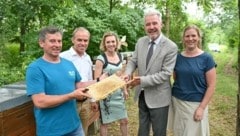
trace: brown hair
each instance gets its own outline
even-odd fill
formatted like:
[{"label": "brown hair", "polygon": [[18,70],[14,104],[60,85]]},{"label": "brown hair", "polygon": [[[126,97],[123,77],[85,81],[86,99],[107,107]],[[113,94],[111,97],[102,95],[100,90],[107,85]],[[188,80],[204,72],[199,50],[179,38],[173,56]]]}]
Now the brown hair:
[{"label": "brown hair", "polygon": [[38,36],[39,41],[45,41],[46,37],[47,34],[51,34],[60,33],[62,36],[63,34],[63,32],[58,28],[54,26],[49,26],[42,28],[39,32],[39,38]]}]

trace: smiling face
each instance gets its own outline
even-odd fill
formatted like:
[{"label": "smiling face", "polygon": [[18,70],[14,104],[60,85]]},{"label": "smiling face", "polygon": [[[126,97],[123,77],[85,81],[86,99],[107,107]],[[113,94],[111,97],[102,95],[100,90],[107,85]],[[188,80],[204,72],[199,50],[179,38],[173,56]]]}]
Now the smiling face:
[{"label": "smiling face", "polygon": [[73,47],[77,53],[81,56],[82,56],[87,49],[88,47],[90,36],[90,35],[87,31],[83,31],[84,30],[80,31],[77,31],[74,35],[72,39]]},{"label": "smiling face", "polygon": [[39,42],[40,47],[43,48],[45,58],[49,59],[50,60],[59,58],[59,55],[62,49],[62,34],[60,32],[56,32],[58,33],[50,34],[49,33],[45,35],[45,39],[40,39]]},{"label": "smiling face", "polygon": [[150,37],[151,40],[154,40],[158,38],[161,33],[162,23],[160,17],[156,14],[151,14],[153,15],[149,15],[145,16],[145,23],[144,25],[146,34]]},{"label": "smiling face", "polygon": [[105,37],[105,42],[104,42],[106,50],[110,52],[112,52],[116,51],[117,47],[117,43],[118,44],[115,36],[114,35],[110,35],[110,36]]},{"label": "smiling face", "polygon": [[193,50],[197,48],[199,48],[200,44],[200,36],[197,30],[193,28],[189,28],[191,29],[187,29],[184,33],[183,37],[183,41],[184,45],[187,50]]},{"label": "smiling face", "polygon": [[102,38],[100,45],[100,50],[104,52],[107,51],[117,51],[120,47],[121,44],[119,44],[119,40],[117,34],[113,32],[109,31],[110,32],[105,32]]}]

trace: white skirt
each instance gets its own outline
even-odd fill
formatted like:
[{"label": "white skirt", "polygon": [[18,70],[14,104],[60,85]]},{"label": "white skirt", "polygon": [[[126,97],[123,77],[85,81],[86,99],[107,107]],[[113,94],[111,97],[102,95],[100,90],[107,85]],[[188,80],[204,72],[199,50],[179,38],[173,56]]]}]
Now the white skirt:
[{"label": "white skirt", "polygon": [[208,107],[206,107],[204,112],[203,119],[200,121],[194,121],[194,113],[195,111],[198,107],[200,103],[198,102],[193,102],[183,101],[174,97],[172,97],[172,105],[170,105],[169,110],[168,129],[173,131],[174,136],[210,136],[209,124],[208,119]]}]

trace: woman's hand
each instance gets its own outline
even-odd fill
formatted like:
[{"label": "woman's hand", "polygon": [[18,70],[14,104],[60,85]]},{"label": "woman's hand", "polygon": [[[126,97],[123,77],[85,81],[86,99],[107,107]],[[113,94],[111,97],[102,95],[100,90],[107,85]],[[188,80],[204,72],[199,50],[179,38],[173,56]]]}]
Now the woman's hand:
[{"label": "woman's hand", "polygon": [[194,120],[197,121],[201,121],[203,119],[204,109],[202,107],[198,107],[195,112],[194,115]]}]

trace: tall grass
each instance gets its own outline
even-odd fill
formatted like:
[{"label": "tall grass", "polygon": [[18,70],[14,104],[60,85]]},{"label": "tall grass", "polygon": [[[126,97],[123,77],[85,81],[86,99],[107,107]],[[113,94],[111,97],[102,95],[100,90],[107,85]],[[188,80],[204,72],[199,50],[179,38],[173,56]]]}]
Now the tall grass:
[{"label": "tall grass", "polygon": [[236,65],[237,55],[237,50],[232,49],[232,50],[228,49],[227,51],[219,53],[212,53],[217,64],[217,79],[216,90],[212,100],[209,107],[210,128],[211,134],[213,136],[235,136],[236,130],[236,122],[237,93],[238,84],[237,83],[238,75],[234,65]]}]

